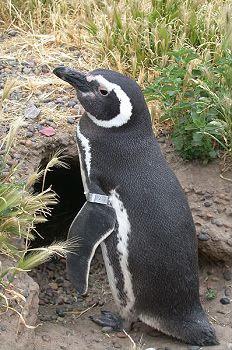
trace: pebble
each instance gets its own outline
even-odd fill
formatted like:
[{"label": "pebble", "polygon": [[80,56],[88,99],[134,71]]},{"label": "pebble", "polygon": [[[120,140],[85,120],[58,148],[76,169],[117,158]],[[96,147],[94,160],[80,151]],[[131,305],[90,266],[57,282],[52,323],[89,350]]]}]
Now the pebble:
[{"label": "pebble", "polygon": [[207,241],[211,238],[210,237],[207,233],[200,232],[198,236],[198,240],[203,241]]},{"label": "pebble", "polygon": [[213,219],[211,220],[212,224],[214,224],[219,227],[222,227],[223,226],[223,222],[219,219]]},{"label": "pebble", "polygon": [[232,279],[232,271],[228,269],[229,270],[227,270],[223,272],[223,276],[226,281],[231,281]]},{"label": "pebble", "polygon": [[104,333],[111,333],[113,330],[113,328],[108,326],[104,326],[106,327],[102,327],[101,331]]},{"label": "pebble", "polygon": [[43,73],[49,73],[50,71],[50,69],[48,65],[47,64],[43,64],[41,67],[42,74]]},{"label": "pebble", "polygon": [[29,131],[26,132],[26,137],[29,138],[33,137],[34,133],[33,135],[33,132]]},{"label": "pebble", "polygon": [[224,305],[230,304],[230,299],[226,297],[222,298],[221,297],[220,302],[223,306]]},{"label": "pebble", "polygon": [[232,238],[230,238],[227,240],[227,244],[232,247]]},{"label": "pebble", "polygon": [[0,331],[6,331],[7,329],[8,328],[4,325],[0,325]]},{"label": "pebble", "polygon": [[188,350],[199,350],[202,348],[199,346],[190,346],[189,345]]},{"label": "pebble", "polygon": [[226,297],[231,297],[231,290],[228,286],[228,288],[225,288],[224,293]]},{"label": "pebble", "polygon": [[24,113],[24,115],[26,118],[35,119],[40,115],[41,112],[42,111],[33,104],[30,104],[26,109]]},{"label": "pebble", "polygon": [[75,119],[72,117],[67,117],[67,122],[70,124],[74,124],[75,123]]},{"label": "pebble", "polygon": [[24,67],[22,70],[22,71],[24,74],[28,74],[31,73],[31,68],[29,67]]},{"label": "pebble", "polygon": [[66,346],[60,345],[60,349],[63,350],[67,350],[68,348]]},{"label": "pebble", "polygon": [[57,315],[60,317],[65,317],[65,308],[63,307],[57,307],[56,310]]},{"label": "pebble", "polygon": [[205,207],[209,207],[212,206],[212,202],[208,201],[205,201],[204,204]]},{"label": "pebble", "polygon": [[[70,100],[67,104],[68,107],[74,107],[77,103],[78,102],[74,100]],[[75,110],[75,112],[76,112],[76,111]]]},{"label": "pebble", "polygon": [[56,104],[64,104],[64,102],[62,98],[57,98],[55,101]]}]

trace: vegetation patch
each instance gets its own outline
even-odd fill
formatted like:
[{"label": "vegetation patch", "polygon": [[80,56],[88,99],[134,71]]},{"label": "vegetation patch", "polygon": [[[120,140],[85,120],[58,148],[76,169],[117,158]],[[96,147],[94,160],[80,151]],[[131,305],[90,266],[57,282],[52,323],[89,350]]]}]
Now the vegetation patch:
[{"label": "vegetation patch", "polygon": [[218,156],[220,150],[225,151],[227,155],[231,155],[232,149],[232,120],[231,115],[232,109],[232,61],[230,52],[226,52],[223,58],[217,60],[213,65],[211,61],[203,61],[199,55],[193,49],[182,49],[171,53],[173,62],[163,68],[159,68],[159,75],[154,82],[145,90],[148,100],[160,100],[163,113],[161,121],[171,120],[173,124],[173,131],[172,136],[173,142],[177,150],[183,158],[189,160],[198,158],[206,162]]}]

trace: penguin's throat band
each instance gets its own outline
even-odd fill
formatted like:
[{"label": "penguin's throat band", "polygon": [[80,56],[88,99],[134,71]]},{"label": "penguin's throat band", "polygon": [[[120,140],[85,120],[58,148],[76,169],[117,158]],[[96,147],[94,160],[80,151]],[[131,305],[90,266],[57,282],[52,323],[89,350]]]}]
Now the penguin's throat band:
[{"label": "penguin's throat band", "polygon": [[106,195],[104,195],[93,193],[88,192],[87,194],[86,192],[86,199],[88,202],[101,204],[111,206],[111,204],[110,197]]}]

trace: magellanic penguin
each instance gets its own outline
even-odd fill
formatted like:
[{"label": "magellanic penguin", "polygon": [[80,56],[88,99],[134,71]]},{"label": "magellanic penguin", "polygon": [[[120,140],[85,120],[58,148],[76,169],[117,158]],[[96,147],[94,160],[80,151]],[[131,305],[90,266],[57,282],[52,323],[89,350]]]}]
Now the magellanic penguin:
[{"label": "magellanic penguin", "polygon": [[[90,266],[96,249],[100,244],[112,293],[122,318],[129,323],[138,318],[145,323],[165,333],[188,343],[201,346],[217,344],[215,333],[202,308],[199,297],[198,262],[195,228],[186,198],[176,177],[169,167],[153,134],[150,115],[141,90],[135,81],[117,72],[100,69],[84,74],[65,67],[58,67],[53,71],[57,76],[71,84],[76,89],[78,98],[85,111],[77,127],[77,136],[83,184],[87,200],[70,227],[69,237],[79,237],[80,245],[76,254],[69,254],[67,261],[68,273],[78,292],[84,295],[87,291]],[[103,313],[98,322],[107,326],[108,314]]]}]

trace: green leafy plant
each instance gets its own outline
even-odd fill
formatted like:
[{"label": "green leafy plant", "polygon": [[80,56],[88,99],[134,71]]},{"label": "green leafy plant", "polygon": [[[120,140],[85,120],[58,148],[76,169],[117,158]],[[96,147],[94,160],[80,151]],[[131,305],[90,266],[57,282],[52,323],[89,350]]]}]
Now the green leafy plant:
[{"label": "green leafy plant", "polygon": [[210,301],[210,300],[214,300],[216,298],[217,294],[216,290],[211,288],[208,288],[205,294],[206,298],[206,299]]},{"label": "green leafy plant", "polygon": [[172,139],[176,149],[184,159],[190,160],[198,158],[206,162],[211,159],[217,157],[221,149],[231,155],[232,150],[231,145],[232,138],[231,119],[232,87],[231,83],[232,75],[232,61],[229,53],[225,53],[224,58],[219,60],[213,64],[210,62],[203,62],[198,54],[193,49],[183,49],[172,52],[172,58],[173,62],[164,68],[159,69],[159,75],[153,84],[148,87],[145,91],[148,101],[157,100],[161,101],[163,114],[161,120],[171,120],[173,124],[173,128]]}]

